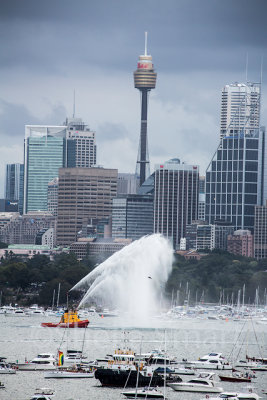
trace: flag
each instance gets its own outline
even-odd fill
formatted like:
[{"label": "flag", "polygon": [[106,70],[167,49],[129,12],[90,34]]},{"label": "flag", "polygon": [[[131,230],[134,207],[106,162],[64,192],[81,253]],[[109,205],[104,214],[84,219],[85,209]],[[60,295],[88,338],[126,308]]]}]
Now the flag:
[{"label": "flag", "polygon": [[59,351],[58,352],[58,366],[62,366],[64,363],[64,356],[63,352]]}]

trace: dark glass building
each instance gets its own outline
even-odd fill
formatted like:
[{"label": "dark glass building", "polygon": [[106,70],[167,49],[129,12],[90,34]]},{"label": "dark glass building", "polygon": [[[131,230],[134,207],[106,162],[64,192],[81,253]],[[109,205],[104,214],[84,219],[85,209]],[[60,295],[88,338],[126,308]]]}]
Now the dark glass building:
[{"label": "dark glass building", "polygon": [[264,168],[265,140],[265,131],[263,129],[251,131],[249,134],[244,135],[241,131],[231,136],[226,136],[222,138],[218,148],[209,165],[206,172],[206,218],[207,222],[213,224],[215,220],[220,219],[231,223],[235,230],[240,229],[248,229],[253,231],[254,225],[254,214],[255,206],[263,204],[264,186]]}]

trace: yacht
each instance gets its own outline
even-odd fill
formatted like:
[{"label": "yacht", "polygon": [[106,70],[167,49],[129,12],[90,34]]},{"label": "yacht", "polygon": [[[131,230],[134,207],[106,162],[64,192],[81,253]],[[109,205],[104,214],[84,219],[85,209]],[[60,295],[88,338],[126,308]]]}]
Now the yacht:
[{"label": "yacht", "polygon": [[222,355],[222,353],[220,353],[212,352],[200,358],[196,361],[191,361],[183,360],[183,362],[186,366],[190,366],[196,369],[206,369],[227,370],[232,370],[233,366],[228,363]]},{"label": "yacht", "polygon": [[223,391],[223,389],[224,388],[215,386],[215,383],[214,378],[215,374],[213,373],[202,373],[197,376],[197,377],[186,382],[171,382],[167,383],[167,386],[171,387],[175,391],[196,392],[215,393],[219,393]]},{"label": "yacht", "polygon": [[59,370],[47,372],[44,376],[47,379],[55,379],[74,378],[83,378],[81,379],[88,378],[93,378],[94,376],[94,372],[89,372],[85,370],[81,369],[68,369],[64,370]]},{"label": "yacht", "polygon": [[30,361],[29,362],[21,363],[16,364],[16,366],[19,370],[32,371],[48,370],[52,370],[56,369],[56,359],[54,355],[50,353],[40,353],[37,357]]}]

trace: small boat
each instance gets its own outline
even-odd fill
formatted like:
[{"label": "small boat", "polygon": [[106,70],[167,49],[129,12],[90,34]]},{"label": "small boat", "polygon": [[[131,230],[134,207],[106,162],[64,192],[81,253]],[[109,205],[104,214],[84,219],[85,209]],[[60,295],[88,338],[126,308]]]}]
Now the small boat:
[{"label": "small boat", "polygon": [[177,391],[192,392],[219,393],[223,391],[223,388],[215,386],[214,377],[215,373],[200,373],[196,378],[192,379],[187,382],[167,382],[167,386],[171,387],[173,390]]},{"label": "small boat", "polygon": [[79,316],[78,315],[77,310],[65,310],[65,311],[60,320],[61,321],[57,323],[45,322],[41,323],[41,326],[46,327],[51,327],[70,328],[85,328],[89,325],[89,320],[80,320]]},{"label": "small boat", "polygon": [[35,393],[31,398],[30,400],[51,400],[51,399],[54,395],[54,390],[46,388],[39,388],[41,389],[36,389]]},{"label": "small boat", "polygon": [[258,400],[261,398],[256,393],[250,392],[246,393],[230,392],[223,392],[217,397],[210,397],[207,395],[206,394],[206,398],[202,400],[210,399],[208,400],[220,400],[224,399],[239,400]]},{"label": "small boat", "polygon": [[0,389],[4,389],[5,387],[5,386],[1,381],[0,383]]},{"label": "small boat", "polygon": [[56,360],[54,355],[50,353],[40,353],[37,357],[32,360],[28,362],[20,363],[16,364],[16,366],[19,370],[30,371],[51,370],[57,369],[56,368]]},{"label": "small boat", "polygon": [[197,369],[206,369],[227,370],[232,370],[232,366],[228,363],[222,355],[221,353],[217,353],[213,352],[200,358],[196,361],[182,361],[182,362],[185,366],[189,366],[194,368]]},{"label": "small boat", "polygon": [[11,364],[7,364],[5,360],[7,359],[4,357],[0,357],[0,374],[15,374],[16,372],[16,370],[9,365]]},{"label": "small boat", "polygon": [[230,375],[218,375],[221,381],[236,382],[251,382],[251,378],[255,378],[255,374],[250,373],[246,373],[244,374],[238,371],[237,371],[235,372],[234,372]]},{"label": "small boat", "polygon": [[122,392],[122,394],[128,398],[146,398],[144,399],[151,398],[160,398],[164,399],[164,394],[155,387],[145,387],[143,388],[125,392]]}]

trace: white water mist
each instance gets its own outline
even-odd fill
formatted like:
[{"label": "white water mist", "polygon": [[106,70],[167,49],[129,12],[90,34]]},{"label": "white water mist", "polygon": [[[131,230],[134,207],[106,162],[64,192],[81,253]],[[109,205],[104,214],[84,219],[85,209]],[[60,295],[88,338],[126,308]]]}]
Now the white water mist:
[{"label": "white water mist", "polygon": [[86,305],[93,299],[100,303],[117,308],[121,311],[129,313],[130,317],[140,320],[158,311],[161,294],[164,289],[164,285],[167,280],[172,268],[173,251],[169,241],[159,234],[154,234],[135,241],[114,254],[97,267],[73,287],[73,289],[88,289],[79,306]]}]

